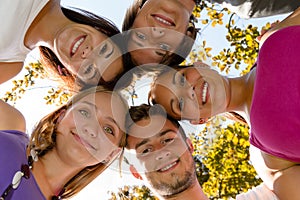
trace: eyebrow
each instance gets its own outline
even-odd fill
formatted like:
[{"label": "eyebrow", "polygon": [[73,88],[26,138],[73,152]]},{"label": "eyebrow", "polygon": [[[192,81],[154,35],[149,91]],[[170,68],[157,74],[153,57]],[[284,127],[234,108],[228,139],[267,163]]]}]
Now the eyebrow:
[{"label": "eyebrow", "polygon": [[105,117],[106,119],[117,125],[117,127],[121,130],[120,126],[119,125],[115,120],[114,118],[110,117]]},{"label": "eyebrow", "polygon": [[[135,145],[135,149],[136,149],[145,144],[149,142],[150,140],[151,139],[148,138],[144,139],[140,142]],[[169,132],[175,132],[175,131],[171,129],[168,129],[164,131],[155,136],[157,139],[157,137],[161,137],[165,135]]]},{"label": "eyebrow", "polygon": [[[103,117],[105,118],[115,124],[116,124],[119,129],[120,129],[120,128],[117,122],[116,122],[114,118],[110,117]],[[88,104],[90,106],[95,108],[95,110],[98,110],[97,106],[94,104],[87,101],[83,101],[82,103]]]},{"label": "eyebrow", "polygon": [[87,104],[92,107],[94,107],[97,111],[98,109],[96,105],[92,103],[87,101],[85,101],[81,102]]},{"label": "eyebrow", "polygon": [[[132,35],[131,39],[136,45],[140,47],[144,47],[142,43],[138,42]],[[135,34],[134,32],[133,34]]]}]

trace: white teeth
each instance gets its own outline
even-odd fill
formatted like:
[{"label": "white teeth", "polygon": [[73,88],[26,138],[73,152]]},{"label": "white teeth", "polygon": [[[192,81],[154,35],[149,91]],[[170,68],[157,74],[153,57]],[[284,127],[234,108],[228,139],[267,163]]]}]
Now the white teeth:
[{"label": "white teeth", "polygon": [[80,45],[81,45],[84,40],[84,38],[81,38],[81,39],[77,41],[74,45],[72,49],[72,54],[76,54],[75,53]]},{"label": "white teeth", "polygon": [[175,166],[177,162],[175,162],[159,170],[161,171],[162,171],[162,172],[167,170],[174,166],[174,164]]},{"label": "white teeth", "polygon": [[171,23],[159,17],[156,17],[154,18],[161,22],[170,26],[173,25]]},{"label": "white teeth", "polygon": [[208,88],[208,84],[209,83],[205,82],[203,87],[202,96],[202,102],[203,104],[206,103],[206,99]]}]

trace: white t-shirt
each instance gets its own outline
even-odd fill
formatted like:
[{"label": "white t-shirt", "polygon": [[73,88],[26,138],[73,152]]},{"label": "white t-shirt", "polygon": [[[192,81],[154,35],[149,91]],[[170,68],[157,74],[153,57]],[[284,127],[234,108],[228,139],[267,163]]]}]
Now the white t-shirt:
[{"label": "white t-shirt", "polygon": [[242,193],[236,196],[236,200],[279,200],[275,194],[264,185],[264,183],[261,184],[255,187],[250,190],[249,189],[246,193]]},{"label": "white t-shirt", "polygon": [[24,44],[24,38],[27,31],[29,27],[35,18],[49,0],[0,0],[0,18],[1,22],[0,35],[0,62],[23,62],[30,51],[30,49],[26,48]]}]

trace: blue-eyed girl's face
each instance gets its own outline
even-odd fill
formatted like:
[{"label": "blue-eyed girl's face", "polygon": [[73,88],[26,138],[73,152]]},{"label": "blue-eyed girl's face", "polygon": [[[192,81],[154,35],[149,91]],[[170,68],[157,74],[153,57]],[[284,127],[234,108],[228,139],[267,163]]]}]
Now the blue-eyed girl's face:
[{"label": "blue-eyed girl's face", "polygon": [[94,94],[90,94],[78,101],[69,109],[65,113],[58,125],[57,146],[56,145],[57,151],[63,158],[71,160],[75,163],[89,166],[111,158],[120,150],[119,146],[121,139],[124,135],[124,125],[126,109],[120,98],[109,93],[101,92],[97,92]]}]

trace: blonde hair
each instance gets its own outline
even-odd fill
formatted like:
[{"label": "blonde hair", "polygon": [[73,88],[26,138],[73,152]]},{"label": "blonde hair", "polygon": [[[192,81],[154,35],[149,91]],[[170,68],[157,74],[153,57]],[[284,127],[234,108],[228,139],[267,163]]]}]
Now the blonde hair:
[{"label": "blonde hair", "polygon": [[[57,134],[56,126],[61,112],[68,109],[74,104],[84,97],[90,94],[100,92],[107,93],[118,96],[124,104],[124,108],[125,106],[128,111],[128,105],[120,93],[110,90],[101,86],[96,86],[84,90],[80,92],[74,96],[63,106],[54,111],[46,116],[41,120],[39,122],[31,134],[31,138],[29,148],[35,150],[40,158],[55,147],[56,143],[56,132]],[[95,165],[86,167],[83,169],[66,183],[61,191],[59,195],[62,199],[71,197],[75,195],[93,180],[107,168],[117,157],[115,157],[106,163],[99,163]],[[126,141],[126,137],[125,132],[117,146],[124,148]]]}]

